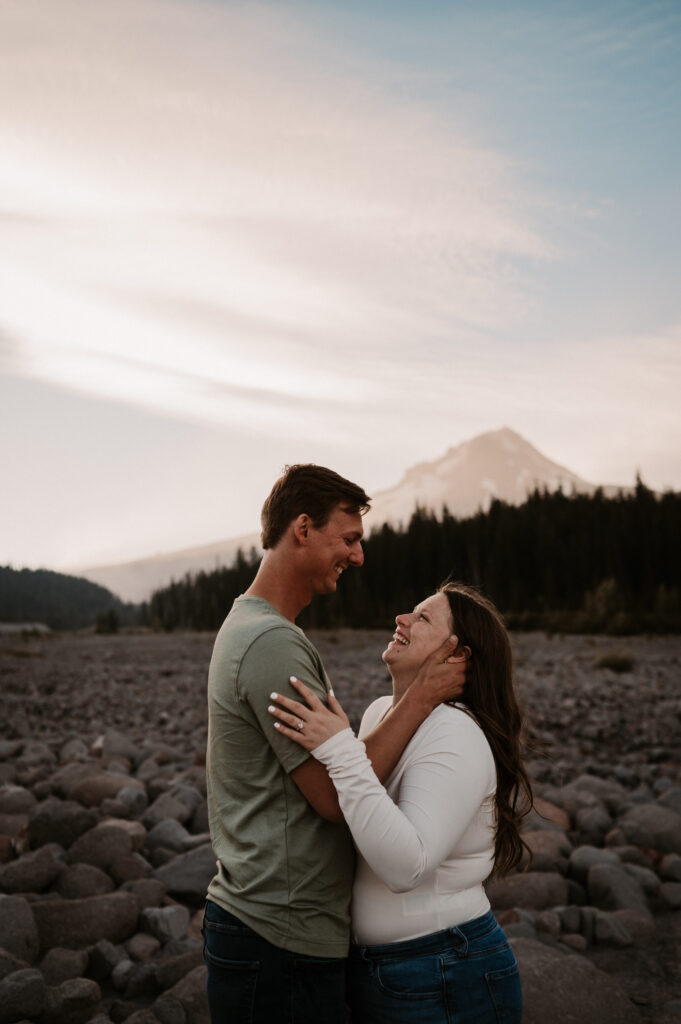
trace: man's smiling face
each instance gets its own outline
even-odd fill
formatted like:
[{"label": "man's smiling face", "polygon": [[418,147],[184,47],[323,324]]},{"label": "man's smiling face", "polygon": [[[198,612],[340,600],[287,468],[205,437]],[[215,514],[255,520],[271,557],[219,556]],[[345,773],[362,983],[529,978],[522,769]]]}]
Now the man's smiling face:
[{"label": "man's smiling face", "polygon": [[336,590],[337,582],[342,572],[350,566],[360,567],[363,563],[364,557],[361,541],[363,534],[362,516],[358,513],[349,513],[339,504],[332,512],[326,524],[320,528],[310,527],[308,533],[308,563],[313,592],[317,594],[332,593]]}]

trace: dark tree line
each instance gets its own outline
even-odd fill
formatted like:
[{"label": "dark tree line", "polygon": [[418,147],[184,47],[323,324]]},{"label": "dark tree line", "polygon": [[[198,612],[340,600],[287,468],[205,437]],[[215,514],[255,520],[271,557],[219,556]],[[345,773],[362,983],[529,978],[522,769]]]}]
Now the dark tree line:
[{"label": "dark tree line", "polygon": [[[598,491],[591,495],[534,492],[521,507],[495,500],[489,510],[459,521],[444,508],[441,518],[420,509],[402,532],[385,525],[365,541],[365,567],[344,574],[336,594],[314,601],[298,620],[303,627],[389,627],[398,611],[409,609],[449,576],[478,586],[499,606],[511,628],[540,628],[561,631],[625,633],[652,631],[681,631],[681,493],[668,492],[657,496],[639,480],[634,492],[611,498]],[[237,596],[247,588],[257,570],[258,558],[253,550],[247,558],[241,552],[232,568],[188,576],[153,595],[148,610],[151,622],[165,628],[217,629]]]},{"label": "dark tree line", "polygon": [[78,629],[95,625],[101,631],[113,632],[121,624],[131,624],[137,622],[139,615],[138,606],[124,604],[107,589],[82,578],[43,569],[35,570],[0,567],[0,621],[13,623],[32,622],[44,623],[53,629]]}]

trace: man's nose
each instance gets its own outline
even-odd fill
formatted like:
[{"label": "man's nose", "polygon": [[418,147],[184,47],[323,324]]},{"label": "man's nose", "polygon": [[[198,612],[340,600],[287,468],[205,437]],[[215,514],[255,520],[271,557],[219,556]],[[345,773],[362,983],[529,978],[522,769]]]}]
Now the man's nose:
[{"label": "man's nose", "polygon": [[362,566],[364,559],[364,552],[360,541],[356,541],[353,545],[349,556],[349,560],[353,566],[358,567]]}]

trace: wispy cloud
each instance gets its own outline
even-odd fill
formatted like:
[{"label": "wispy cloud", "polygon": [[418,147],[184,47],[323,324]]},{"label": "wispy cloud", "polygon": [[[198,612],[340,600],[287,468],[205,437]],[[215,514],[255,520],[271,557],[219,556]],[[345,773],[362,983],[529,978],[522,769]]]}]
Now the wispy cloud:
[{"label": "wispy cloud", "polygon": [[[521,319],[533,299],[519,261],[550,260],[554,250],[533,224],[532,199],[521,193],[507,160],[416,105],[394,103],[368,78],[351,80],[334,40],[311,36],[305,24],[273,6],[222,7],[153,0],[96,6],[81,0],[26,0],[8,11],[1,47],[0,94],[11,99],[3,104],[3,189],[8,217],[0,248],[10,267],[2,313],[6,330],[17,340],[20,371],[72,387],[218,422],[255,415],[283,423],[283,406],[271,396],[338,399],[338,350],[394,352],[418,336],[436,339],[446,330],[492,330]],[[350,407],[366,399],[370,380],[359,367],[344,400]],[[232,388],[232,402],[208,399],[212,386]]]}]

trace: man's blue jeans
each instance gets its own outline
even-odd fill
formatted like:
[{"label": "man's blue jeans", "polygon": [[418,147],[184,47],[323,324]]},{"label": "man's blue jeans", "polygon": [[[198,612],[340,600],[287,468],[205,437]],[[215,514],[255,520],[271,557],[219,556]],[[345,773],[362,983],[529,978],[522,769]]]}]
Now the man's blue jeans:
[{"label": "man's blue jeans", "polygon": [[345,1024],[346,1018],[346,959],[316,957],[290,952],[273,945],[211,901],[207,901],[203,921],[204,952],[208,973],[207,987],[211,1024]]},{"label": "man's blue jeans", "polygon": [[464,924],[411,940],[383,945],[352,946],[348,968],[350,1004],[353,1024],[520,1024],[522,1013],[522,997],[517,963],[505,935],[490,911],[481,917]]}]

